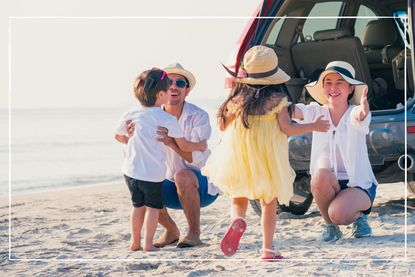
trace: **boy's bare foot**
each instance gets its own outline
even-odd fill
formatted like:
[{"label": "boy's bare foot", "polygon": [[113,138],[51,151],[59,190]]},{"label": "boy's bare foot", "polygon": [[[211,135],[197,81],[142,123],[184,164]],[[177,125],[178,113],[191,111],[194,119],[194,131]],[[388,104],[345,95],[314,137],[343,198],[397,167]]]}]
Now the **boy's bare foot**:
[{"label": "boy's bare foot", "polygon": [[147,246],[145,245],[143,249],[143,251],[147,252],[154,251],[159,251],[160,249],[154,246],[155,245]]},{"label": "boy's bare foot", "polygon": [[176,243],[179,239],[180,234],[174,234],[176,233],[168,232],[167,230],[154,242],[154,246],[160,248]]},{"label": "boy's bare foot", "polygon": [[136,242],[131,242],[130,246],[130,250],[133,251],[137,251],[142,250],[142,248],[140,244],[140,242],[134,243]]}]

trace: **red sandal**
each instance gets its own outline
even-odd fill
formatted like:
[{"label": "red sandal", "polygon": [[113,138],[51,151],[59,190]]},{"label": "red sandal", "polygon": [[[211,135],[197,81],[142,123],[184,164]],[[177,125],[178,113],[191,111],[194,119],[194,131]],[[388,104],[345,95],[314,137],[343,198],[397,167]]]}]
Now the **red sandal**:
[{"label": "red sandal", "polygon": [[232,222],[225,235],[222,239],[220,244],[222,252],[226,255],[229,256],[233,255],[237,250],[238,248],[240,239],[246,229],[246,221],[242,218],[237,218],[232,221]]},{"label": "red sandal", "polygon": [[[283,259],[283,257],[279,251],[271,249],[262,249],[262,250],[264,254],[261,258],[262,260],[271,262],[276,261]],[[270,255],[265,255],[265,252],[268,252],[272,254]]]}]

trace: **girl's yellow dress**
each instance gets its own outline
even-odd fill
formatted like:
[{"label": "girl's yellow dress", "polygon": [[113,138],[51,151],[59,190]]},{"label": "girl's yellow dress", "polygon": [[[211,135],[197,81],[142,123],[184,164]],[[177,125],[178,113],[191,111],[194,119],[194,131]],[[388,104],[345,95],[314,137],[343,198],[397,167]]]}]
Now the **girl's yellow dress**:
[{"label": "girl's yellow dress", "polygon": [[[216,185],[226,195],[231,198],[244,197],[251,199],[263,199],[267,204],[277,197],[279,204],[289,205],[289,201],[293,194],[293,183],[295,176],[295,172],[290,166],[289,161],[287,136],[281,131],[278,123],[276,114],[289,104],[285,96],[273,109],[263,115],[250,115],[248,118],[250,128],[246,129],[242,124],[240,115],[225,130],[221,140],[210,156],[204,168],[202,168],[202,174],[208,177],[209,181]],[[238,107],[235,105],[228,105],[228,109],[233,113],[238,114]]]}]

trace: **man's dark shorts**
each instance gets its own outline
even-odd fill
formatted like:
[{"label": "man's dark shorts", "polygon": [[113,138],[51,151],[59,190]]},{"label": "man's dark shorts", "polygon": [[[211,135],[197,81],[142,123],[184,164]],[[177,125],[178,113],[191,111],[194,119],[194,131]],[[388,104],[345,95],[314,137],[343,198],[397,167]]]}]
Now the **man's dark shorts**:
[{"label": "man's dark shorts", "polygon": [[[178,209],[182,209],[178,196],[176,187],[174,182],[166,179],[163,183],[163,192],[164,204],[167,208]],[[192,171],[196,176],[198,180],[199,184],[200,207],[204,207],[209,205],[215,201],[218,195],[212,195],[208,194],[208,182],[207,177],[203,176],[199,171],[193,170]]]},{"label": "man's dark shorts", "polygon": [[[377,185],[373,183],[372,182],[372,186],[368,189],[364,189],[358,186],[354,188],[356,188],[362,190],[369,198],[371,202],[371,204],[370,208],[364,211],[361,211],[365,214],[368,215],[371,211],[374,200],[376,196]],[[340,187],[341,190],[343,190],[350,187],[346,186],[349,182],[349,180],[338,180]]]},{"label": "man's dark shorts", "polygon": [[124,175],[126,182],[130,192],[133,206],[137,208],[144,206],[157,209],[163,209],[163,182],[151,182],[139,180],[132,178],[128,176]]}]

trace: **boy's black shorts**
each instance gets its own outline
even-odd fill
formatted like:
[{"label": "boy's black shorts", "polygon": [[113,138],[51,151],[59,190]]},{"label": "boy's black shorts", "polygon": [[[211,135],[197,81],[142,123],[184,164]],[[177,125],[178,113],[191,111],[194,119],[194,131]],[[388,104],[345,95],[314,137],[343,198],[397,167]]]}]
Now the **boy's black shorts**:
[{"label": "boy's black shorts", "polygon": [[131,196],[132,203],[134,207],[138,207],[145,206],[158,209],[162,209],[164,207],[163,200],[163,182],[151,182],[139,180],[124,175],[126,183],[127,183]]}]

